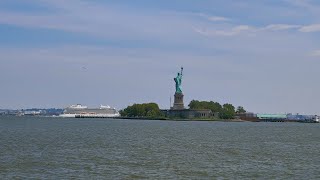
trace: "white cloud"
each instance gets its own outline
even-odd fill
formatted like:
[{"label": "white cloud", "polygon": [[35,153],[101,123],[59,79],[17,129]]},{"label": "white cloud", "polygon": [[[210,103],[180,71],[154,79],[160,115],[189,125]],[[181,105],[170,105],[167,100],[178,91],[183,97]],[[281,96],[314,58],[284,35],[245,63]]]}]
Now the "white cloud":
[{"label": "white cloud", "polygon": [[311,1],[309,0],[283,0],[283,1],[293,5],[297,7],[303,8],[303,9],[311,11],[315,11],[319,10],[319,6],[315,5],[317,4],[311,3]]},{"label": "white cloud", "polygon": [[305,26],[300,25],[284,24],[272,24],[262,27],[257,27],[246,25],[231,26],[227,27],[222,27],[219,31],[216,27],[209,29],[211,28],[193,28],[195,32],[208,36],[233,36],[246,34],[247,35],[255,35],[256,33],[263,32],[268,32],[283,31],[294,30],[298,32],[302,32],[306,33],[313,32],[319,32],[320,30],[320,24],[316,24]]},{"label": "white cloud", "polygon": [[207,19],[211,21],[217,22],[222,21],[230,21],[230,19],[225,17],[215,16],[206,16]]},{"label": "white cloud", "polygon": [[312,19],[317,20],[320,15],[320,7],[318,3],[315,3],[319,0],[283,0],[283,1],[288,3],[296,7],[294,11],[297,12],[299,12],[300,16],[309,16],[308,19]]},{"label": "white cloud", "polygon": [[208,36],[234,36],[242,34],[251,34],[255,32],[256,30],[255,28],[247,25],[241,25],[233,27],[231,29],[217,30],[216,29],[210,30],[203,29],[197,28],[193,28],[195,32],[196,32],[203,35]]},{"label": "white cloud", "polygon": [[297,25],[283,24],[269,24],[271,25],[267,25],[264,29],[263,27],[263,30],[280,31],[283,30],[296,29],[302,26]]},{"label": "white cloud", "polygon": [[0,24],[6,24],[30,28],[39,28],[59,30],[67,32],[89,34],[87,35],[103,38],[123,40],[139,40],[144,38],[149,40],[153,39],[162,40],[166,38],[174,39],[177,35],[190,37],[190,29],[187,30],[186,26],[190,27],[191,21],[180,14],[169,14],[165,12],[140,12],[125,6],[109,5],[109,4],[79,1],[75,0],[66,1],[58,0],[53,1],[45,0],[30,0],[38,4],[48,8],[52,11],[48,11],[44,14],[34,12],[4,11],[0,11]]},{"label": "white cloud", "polygon": [[311,51],[310,56],[316,57],[320,57],[320,50],[316,50],[312,52]]},{"label": "white cloud", "polygon": [[[31,0],[38,3],[40,2],[44,5],[52,8],[56,10],[44,15],[25,13],[10,12],[0,11],[0,23],[4,24],[8,24],[26,27],[56,29],[69,32],[86,33],[95,36],[110,38],[135,39],[143,37],[163,39],[169,36],[173,37],[180,36],[190,37],[190,26],[200,23],[193,19],[186,18],[185,14],[181,14],[177,13],[173,15],[172,14],[160,13],[149,14],[139,13],[131,9],[119,6],[111,7],[106,5],[96,4],[92,2],[86,2],[74,0],[70,1],[66,1],[58,0],[54,1],[44,0]],[[213,22],[225,22],[219,25],[215,24],[205,23],[201,27],[193,28],[194,32],[207,36],[225,36],[248,35],[254,35],[258,32],[263,31],[274,31],[297,30],[300,32],[315,32],[320,31],[320,24],[315,24],[307,26],[284,24],[271,24],[264,27],[256,27],[249,25],[234,25],[230,18],[219,16],[213,16],[203,13],[188,13],[196,16],[201,17]]]},{"label": "white cloud", "polygon": [[228,17],[216,16],[212,16],[202,13],[198,13],[198,15],[210,21],[216,22],[220,22],[229,21],[232,19],[226,18]]},{"label": "white cloud", "polygon": [[320,24],[311,24],[313,25],[304,26],[298,30],[301,32],[309,33],[310,32],[316,32],[320,31]]},{"label": "white cloud", "polygon": [[219,30],[215,29],[208,30],[205,28],[194,28],[194,31],[203,35],[210,36],[233,36],[246,34],[247,35],[254,35],[259,32],[266,31],[281,31],[293,29],[297,29],[302,26],[297,25],[283,24],[271,24],[264,27],[257,27],[246,25],[241,25],[225,28],[223,30]]},{"label": "white cloud", "polygon": [[229,19],[224,17],[215,16],[211,16],[207,18],[211,21],[229,21]]}]

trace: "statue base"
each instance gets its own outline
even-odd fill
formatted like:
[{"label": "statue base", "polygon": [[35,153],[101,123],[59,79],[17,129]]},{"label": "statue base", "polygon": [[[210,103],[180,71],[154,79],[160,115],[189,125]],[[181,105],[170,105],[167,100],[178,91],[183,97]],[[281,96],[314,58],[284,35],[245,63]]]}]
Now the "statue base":
[{"label": "statue base", "polygon": [[174,98],[174,103],[173,107],[170,108],[173,110],[181,110],[185,109],[184,106],[183,97],[184,97],[183,93],[175,93]]}]

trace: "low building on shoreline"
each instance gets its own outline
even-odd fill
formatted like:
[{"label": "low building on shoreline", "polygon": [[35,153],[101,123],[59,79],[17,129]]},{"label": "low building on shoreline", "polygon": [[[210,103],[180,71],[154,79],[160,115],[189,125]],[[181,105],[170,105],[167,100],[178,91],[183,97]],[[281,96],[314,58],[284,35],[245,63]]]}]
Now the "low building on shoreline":
[{"label": "low building on shoreline", "polygon": [[175,118],[192,119],[196,118],[203,119],[207,119],[214,118],[218,119],[219,117],[219,113],[214,113],[210,110],[206,109],[201,110],[183,109],[171,109],[169,110],[161,110],[163,114],[167,117],[171,118]]}]

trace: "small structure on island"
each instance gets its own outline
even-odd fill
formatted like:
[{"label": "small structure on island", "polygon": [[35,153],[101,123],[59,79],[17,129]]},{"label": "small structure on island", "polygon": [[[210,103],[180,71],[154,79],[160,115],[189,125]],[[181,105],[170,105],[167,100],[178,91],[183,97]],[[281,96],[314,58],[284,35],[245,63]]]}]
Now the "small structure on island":
[{"label": "small structure on island", "polygon": [[188,119],[199,118],[211,118],[215,116],[215,114],[210,110],[206,109],[200,110],[186,109],[184,105],[184,95],[182,91],[183,68],[184,67],[181,67],[181,71],[177,73],[177,75],[175,79],[174,77],[175,84],[175,88],[176,90],[174,96],[174,102],[172,108],[171,106],[169,110],[162,110],[162,111],[167,117],[172,118]]}]

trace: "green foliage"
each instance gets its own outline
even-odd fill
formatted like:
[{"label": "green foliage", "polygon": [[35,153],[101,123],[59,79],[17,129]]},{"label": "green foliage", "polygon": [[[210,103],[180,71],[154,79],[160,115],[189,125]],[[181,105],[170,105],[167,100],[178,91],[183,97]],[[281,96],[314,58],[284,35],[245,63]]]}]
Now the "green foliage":
[{"label": "green foliage", "polygon": [[162,117],[163,115],[160,110],[158,104],[154,103],[146,103],[144,104],[135,104],[131,106],[129,106],[123,110],[120,111],[121,116],[128,117]]},{"label": "green foliage", "polygon": [[221,111],[220,116],[222,119],[233,119],[235,115],[235,107],[231,104],[227,104],[229,103],[223,105],[222,113]]},{"label": "green foliage", "polygon": [[198,110],[205,109],[209,109],[213,112],[221,112],[222,108],[222,106],[217,102],[209,101],[211,102],[206,101],[202,101],[192,100],[189,105],[188,105],[190,109]]},{"label": "green foliage", "polygon": [[[209,101],[211,102],[205,101],[192,100],[189,105],[188,105],[190,109],[197,110],[206,109],[210,109],[212,112],[217,113],[218,111],[220,118],[225,119],[233,119],[235,115],[235,107],[231,104],[225,104],[222,106],[217,102]],[[239,106],[240,107],[241,107],[240,111],[245,111],[243,107]]]},{"label": "green foliage", "polygon": [[238,106],[237,109],[236,113],[246,113],[246,111],[242,106]]},{"label": "green foliage", "polygon": [[[224,104],[222,107],[218,102],[208,101],[204,101],[192,100],[189,105],[188,105],[190,109],[197,110],[209,109],[213,112],[215,113],[219,113],[220,118],[223,119],[233,119],[236,113],[241,113],[246,112],[244,108],[241,106],[237,107],[237,112],[232,104]],[[126,117],[140,117],[155,118],[164,117],[164,115],[160,110],[158,104],[154,103],[146,103],[144,104],[135,104],[124,109],[120,111],[121,116]],[[186,118],[184,117],[180,117],[184,115],[180,115],[179,117],[182,118]]]}]

